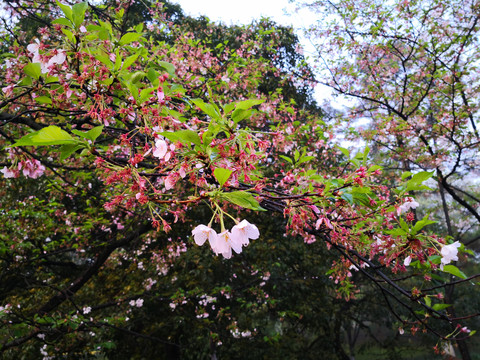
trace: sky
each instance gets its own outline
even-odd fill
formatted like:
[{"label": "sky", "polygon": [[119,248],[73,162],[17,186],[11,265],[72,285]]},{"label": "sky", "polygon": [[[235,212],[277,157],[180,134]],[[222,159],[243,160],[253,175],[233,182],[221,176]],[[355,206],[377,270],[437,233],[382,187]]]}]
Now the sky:
[{"label": "sky", "polygon": [[239,1],[211,0],[173,0],[173,2],[178,3],[187,14],[195,16],[204,15],[217,22],[221,21],[227,25],[236,24],[247,24],[252,22],[252,20],[261,18],[262,16],[266,17],[270,17],[282,24],[288,25],[292,24],[292,16],[284,15],[284,9],[291,9],[293,13],[294,5],[289,4],[288,0],[243,0]]}]

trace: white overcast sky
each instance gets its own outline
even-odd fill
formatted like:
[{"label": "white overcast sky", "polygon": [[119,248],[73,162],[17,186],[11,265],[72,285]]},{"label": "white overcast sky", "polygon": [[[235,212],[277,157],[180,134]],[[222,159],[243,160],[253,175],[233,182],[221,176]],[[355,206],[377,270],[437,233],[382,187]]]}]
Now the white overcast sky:
[{"label": "white overcast sky", "polygon": [[209,0],[173,0],[173,2],[178,3],[187,14],[195,16],[204,15],[217,22],[221,21],[227,25],[236,24],[247,24],[252,22],[252,20],[261,18],[262,16],[266,17],[270,17],[282,24],[292,24],[292,17],[285,16],[283,10],[289,8],[293,13],[294,5],[289,4],[288,0]]}]

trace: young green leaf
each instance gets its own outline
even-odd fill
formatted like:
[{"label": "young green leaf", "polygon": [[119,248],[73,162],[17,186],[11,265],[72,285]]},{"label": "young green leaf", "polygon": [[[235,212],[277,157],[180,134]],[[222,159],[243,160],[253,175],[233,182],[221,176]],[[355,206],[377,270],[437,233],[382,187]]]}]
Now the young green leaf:
[{"label": "young green leaf", "polygon": [[73,16],[72,9],[70,6],[66,5],[63,4],[58,1],[56,1],[58,6],[59,6],[66,17],[68,19],[72,21],[73,24]]},{"label": "young green leaf", "polygon": [[41,75],[41,65],[38,63],[28,63],[23,69],[24,72],[29,76],[30,76],[35,79],[39,79],[39,78]]},{"label": "young green leaf", "polygon": [[88,3],[84,2],[80,3],[76,3],[72,8],[72,14],[74,26],[78,28],[83,23],[85,16],[86,9],[88,8]]},{"label": "young green leaf", "polygon": [[86,132],[84,132],[74,129],[70,130],[73,131],[71,132],[81,137],[89,140],[94,141],[98,138],[103,130],[104,126],[102,125],[93,128]]},{"label": "young green leaf", "polygon": [[466,279],[467,277],[465,273],[464,273],[455,266],[453,265],[445,265],[442,271],[453,275],[458,277],[462,279]]},{"label": "young green leaf", "polygon": [[223,193],[221,196],[226,200],[234,204],[248,209],[266,211],[266,209],[262,208],[252,194],[248,192],[244,191],[233,191],[235,192]]},{"label": "young green leaf", "polygon": [[71,144],[75,143],[75,139],[69,134],[67,132],[56,126],[49,126],[40,130],[27,135],[18,140],[15,144],[11,145],[14,147],[19,146],[34,146],[57,145]]},{"label": "young green leaf", "polygon": [[220,185],[221,188],[229,178],[233,172],[231,170],[223,168],[216,168],[214,171],[214,176]]},{"label": "young green leaf", "polygon": [[190,144],[192,143],[196,145],[201,146],[202,144],[201,140],[197,133],[191,130],[179,130],[181,131],[171,132],[163,132],[159,134],[163,136],[166,138],[172,141],[179,141],[185,144],[191,145]]},{"label": "young green leaf", "polygon": [[130,43],[136,41],[142,37],[142,34],[136,33],[125,33],[121,38],[119,42],[120,45],[125,45]]},{"label": "young green leaf", "polygon": [[258,99],[251,99],[247,100],[241,101],[236,104],[236,109],[245,110],[249,109],[254,106],[257,105],[261,104],[265,101],[264,100]]}]

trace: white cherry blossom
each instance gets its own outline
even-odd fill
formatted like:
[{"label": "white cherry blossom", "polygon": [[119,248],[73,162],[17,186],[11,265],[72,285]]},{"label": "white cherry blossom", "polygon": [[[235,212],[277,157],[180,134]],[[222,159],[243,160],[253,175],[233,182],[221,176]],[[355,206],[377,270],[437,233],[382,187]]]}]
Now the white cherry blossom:
[{"label": "white cherry blossom", "polygon": [[203,225],[199,225],[194,229],[192,231],[192,235],[194,236],[194,240],[197,245],[202,246],[208,238],[211,248],[212,246],[212,250],[217,242],[217,238],[218,236],[215,230],[207,226],[202,224]]},{"label": "white cherry blossom", "polygon": [[458,249],[461,245],[462,244],[458,241],[448,245],[444,245],[441,249],[441,254],[442,256],[440,268],[443,270],[443,266],[448,264],[452,261],[457,261],[458,259]]},{"label": "white cherry blossom", "polygon": [[231,232],[232,236],[236,241],[245,246],[249,244],[249,239],[253,240],[258,238],[260,234],[258,229],[255,225],[251,224],[246,220],[242,220],[241,222],[233,227]]}]

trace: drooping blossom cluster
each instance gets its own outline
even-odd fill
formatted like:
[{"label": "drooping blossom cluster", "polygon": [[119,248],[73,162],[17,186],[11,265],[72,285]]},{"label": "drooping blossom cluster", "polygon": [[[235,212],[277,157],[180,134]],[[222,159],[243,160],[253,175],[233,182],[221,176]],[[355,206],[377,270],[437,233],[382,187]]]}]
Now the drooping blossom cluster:
[{"label": "drooping blossom cluster", "polygon": [[192,231],[192,235],[194,236],[194,240],[197,245],[202,246],[206,241],[208,239],[210,246],[216,255],[222,254],[225,259],[230,259],[232,255],[232,249],[238,254],[242,252],[242,246],[247,246],[249,243],[249,239],[258,239],[259,235],[259,231],[257,227],[246,220],[243,220],[234,226],[231,231],[226,230],[218,234],[215,230],[208,226],[204,225],[199,225],[194,229]]},{"label": "drooping blossom cluster", "polygon": [[25,177],[29,177],[35,179],[43,175],[45,171],[45,167],[41,163],[41,162],[35,159],[27,159],[19,162],[16,169],[14,168],[7,168],[6,166],[2,169],[0,171],[4,176],[6,178],[15,178],[19,177],[21,170]]}]

